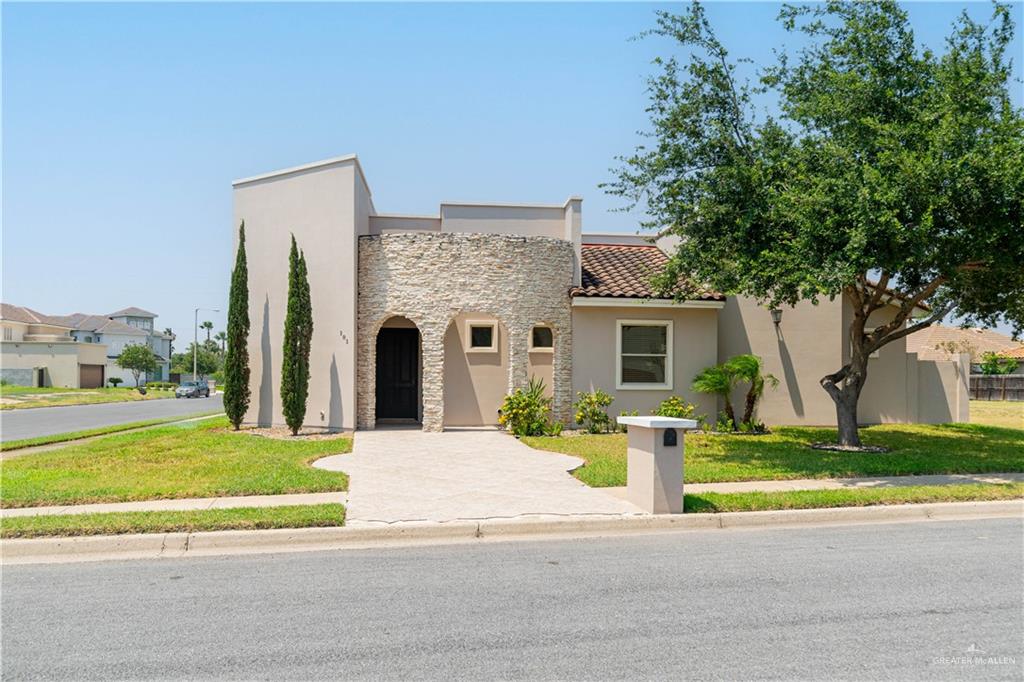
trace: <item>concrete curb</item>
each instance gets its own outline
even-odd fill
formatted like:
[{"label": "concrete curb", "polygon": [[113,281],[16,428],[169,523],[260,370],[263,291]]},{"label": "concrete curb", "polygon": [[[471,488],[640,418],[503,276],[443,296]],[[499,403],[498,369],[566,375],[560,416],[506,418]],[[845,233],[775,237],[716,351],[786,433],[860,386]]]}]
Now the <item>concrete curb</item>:
[{"label": "concrete curb", "polygon": [[345,527],[125,535],[3,540],[0,544],[0,560],[4,564],[52,563],[329,550],[432,544],[458,544],[482,541],[535,540],[549,538],[590,537],[679,531],[766,528],[993,518],[1024,518],[1024,500],[951,503],[707,514],[612,516],[528,517],[455,521],[442,523],[422,522]]}]

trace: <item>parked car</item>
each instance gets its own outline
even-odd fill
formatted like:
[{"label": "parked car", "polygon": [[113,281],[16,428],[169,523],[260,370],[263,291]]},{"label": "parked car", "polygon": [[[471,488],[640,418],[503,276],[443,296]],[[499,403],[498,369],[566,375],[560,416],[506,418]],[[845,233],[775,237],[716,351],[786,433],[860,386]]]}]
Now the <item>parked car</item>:
[{"label": "parked car", "polygon": [[207,380],[203,379],[194,381],[187,381],[182,383],[175,391],[175,398],[210,397],[210,389]]}]

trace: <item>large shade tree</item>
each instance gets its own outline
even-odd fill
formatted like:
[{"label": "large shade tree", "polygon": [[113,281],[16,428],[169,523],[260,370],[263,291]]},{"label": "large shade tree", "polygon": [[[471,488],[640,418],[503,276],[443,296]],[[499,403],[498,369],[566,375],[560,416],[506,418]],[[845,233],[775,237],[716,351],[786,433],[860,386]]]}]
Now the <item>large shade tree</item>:
[{"label": "large shade tree", "polygon": [[906,13],[894,2],[828,3],[783,8],[779,17],[788,31],[801,34],[803,47],[743,79],[698,3],[679,15],[659,13],[654,34],[671,38],[691,53],[682,61],[672,58],[656,60],[659,70],[650,80],[650,141],[625,158],[607,189],[647,213],[646,226],[681,238],[657,284],[678,297],[686,296],[691,283],[710,285],[728,294],[752,296],[769,307],[841,297],[851,308],[848,361],[820,381],[836,406],[840,444],[858,446],[857,404],[867,376],[868,357],[880,348],[952,314],[969,324],[992,324],[1004,319],[1019,333],[1024,322],[1024,127],[1022,112],[1011,96],[1011,64],[1007,52],[1015,32],[1007,5],[993,4],[991,22],[977,23],[965,13],[956,21],[940,53],[924,49],[916,42]]}]

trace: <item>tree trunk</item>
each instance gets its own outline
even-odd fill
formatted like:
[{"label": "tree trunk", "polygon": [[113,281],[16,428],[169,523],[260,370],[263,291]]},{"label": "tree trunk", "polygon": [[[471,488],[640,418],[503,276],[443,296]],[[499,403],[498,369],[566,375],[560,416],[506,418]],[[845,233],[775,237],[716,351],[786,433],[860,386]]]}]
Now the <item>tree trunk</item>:
[{"label": "tree trunk", "polygon": [[861,447],[861,442],[859,436],[857,416],[857,399],[844,390],[839,399],[835,400],[836,406],[838,434],[838,441],[840,445]]},{"label": "tree trunk", "polygon": [[752,386],[746,395],[744,413],[743,419],[741,423],[752,423],[754,410],[757,400],[757,394]]},{"label": "tree trunk", "polygon": [[727,418],[731,425],[732,430],[734,431],[738,429],[735,416],[733,407],[730,399],[727,394],[725,397],[725,403],[724,410],[726,414]]},{"label": "tree trunk", "polygon": [[[861,447],[857,416],[859,398],[866,379],[867,359],[865,355],[855,352],[851,362],[835,374],[824,377],[820,382],[832,398],[836,407],[838,435],[838,445]],[[837,385],[841,382],[842,386]]]}]

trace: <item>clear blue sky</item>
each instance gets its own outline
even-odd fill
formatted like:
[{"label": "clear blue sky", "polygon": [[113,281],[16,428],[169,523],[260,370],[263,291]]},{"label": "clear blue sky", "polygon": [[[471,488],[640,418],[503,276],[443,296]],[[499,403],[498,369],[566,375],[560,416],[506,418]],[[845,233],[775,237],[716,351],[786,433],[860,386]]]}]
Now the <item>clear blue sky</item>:
[{"label": "clear blue sky", "polygon": [[[134,304],[160,314],[158,323],[190,338],[193,306],[225,307],[231,252],[231,179],[352,152],[360,156],[380,212],[435,213],[441,200],[560,202],[572,193],[584,195],[584,230],[635,232],[636,217],[612,211],[619,203],[599,190],[616,155],[631,152],[645,123],[644,79],[654,56],[672,51],[665,41],[628,39],[653,23],[653,4],[376,4],[138,4],[5,4],[2,8],[3,108],[3,300],[60,315],[76,311],[103,313]],[[794,44],[774,21],[779,4],[720,3],[707,6],[714,24],[734,55],[765,62],[773,47]],[[915,3],[908,6],[920,42],[939,48],[952,20],[966,5],[978,19],[991,12],[987,3]],[[203,314],[223,329],[224,314]],[[1019,33],[1014,54],[1024,54]]]}]

